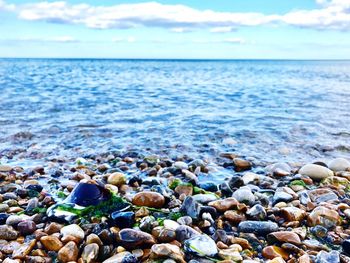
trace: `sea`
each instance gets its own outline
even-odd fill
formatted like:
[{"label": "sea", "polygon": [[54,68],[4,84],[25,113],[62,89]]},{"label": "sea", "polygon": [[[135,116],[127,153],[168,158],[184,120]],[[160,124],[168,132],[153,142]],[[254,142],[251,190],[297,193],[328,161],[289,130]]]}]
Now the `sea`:
[{"label": "sea", "polygon": [[213,160],[223,152],[231,152],[259,163],[286,162],[304,163],[317,160],[326,160],[336,157],[350,158],[350,61],[232,60],[149,60],[91,59],[0,59],[0,163],[33,163],[62,158],[70,159],[109,152],[137,152],[147,155],[167,156],[173,158],[183,156]]}]

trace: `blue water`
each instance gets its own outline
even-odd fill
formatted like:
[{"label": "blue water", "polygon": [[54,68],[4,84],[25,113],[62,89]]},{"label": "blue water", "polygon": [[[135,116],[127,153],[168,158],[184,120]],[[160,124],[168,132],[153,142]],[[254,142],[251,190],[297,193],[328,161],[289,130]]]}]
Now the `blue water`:
[{"label": "blue water", "polygon": [[337,156],[350,157],[350,61],[216,61],[146,60],[92,60],[2,59],[0,65],[0,160],[48,159],[58,157],[75,157],[87,154],[105,152],[112,150],[130,150],[174,156],[179,155],[214,158],[222,151],[230,151],[265,162],[281,160],[290,162],[307,161]]}]

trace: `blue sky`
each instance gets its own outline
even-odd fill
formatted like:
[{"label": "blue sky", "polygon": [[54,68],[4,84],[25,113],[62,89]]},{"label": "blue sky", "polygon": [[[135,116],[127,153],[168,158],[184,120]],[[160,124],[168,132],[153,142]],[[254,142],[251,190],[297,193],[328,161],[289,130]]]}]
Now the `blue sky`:
[{"label": "blue sky", "polygon": [[146,1],[130,0],[120,1],[74,0],[66,1],[0,0],[0,57],[34,57],[131,58],[206,58],[243,59],[247,58],[258,59],[350,59],[350,0],[238,0]]}]

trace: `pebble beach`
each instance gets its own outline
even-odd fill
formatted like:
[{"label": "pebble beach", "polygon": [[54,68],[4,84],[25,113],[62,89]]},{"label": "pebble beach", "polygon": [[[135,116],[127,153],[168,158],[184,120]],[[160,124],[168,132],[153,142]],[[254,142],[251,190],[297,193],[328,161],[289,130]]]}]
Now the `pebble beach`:
[{"label": "pebble beach", "polygon": [[[4,263],[27,262],[102,262],[106,263],[123,262],[164,262],[168,263],[183,262],[242,262],[246,263],[261,262],[279,263],[286,262],[296,262],[301,263],[350,262],[350,234],[349,230],[350,210],[350,161],[343,158],[332,159],[327,163],[320,162],[304,164],[300,167],[292,167],[286,163],[274,163],[262,168],[241,157],[229,152],[222,152],[214,164],[200,159],[175,159],[161,158],[155,155],[145,156],[129,153],[118,156],[112,154],[77,159],[69,163],[49,162],[45,165],[27,169],[18,166],[0,165],[0,258]],[[223,173],[220,184],[211,182],[210,173],[230,170],[230,177]]]}]

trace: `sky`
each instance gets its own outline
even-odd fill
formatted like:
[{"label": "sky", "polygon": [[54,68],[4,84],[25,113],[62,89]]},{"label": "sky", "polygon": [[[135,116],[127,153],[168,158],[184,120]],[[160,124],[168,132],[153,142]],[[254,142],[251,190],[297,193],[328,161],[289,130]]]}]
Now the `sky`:
[{"label": "sky", "polygon": [[51,1],[20,0],[0,0],[0,57],[101,58],[164,58],[197,59],[350,59],[350,0],[174,0],[143,1],[137,0],[109,0],[105,1],[89,0]]}]

